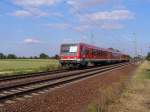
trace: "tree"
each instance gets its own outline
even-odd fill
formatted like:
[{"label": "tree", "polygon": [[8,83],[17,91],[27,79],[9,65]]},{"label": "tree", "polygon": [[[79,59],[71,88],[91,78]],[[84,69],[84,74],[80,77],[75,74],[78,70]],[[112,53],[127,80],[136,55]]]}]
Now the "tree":
[{"label": "tree", "polygon": [[48,59],[49,57],[47,54],[43,53],[41,53],[39,57],[41,59]]},{"label": "tree", "polygon": [[54,57],[54,59],[59,59],[59,55],[56,54]]},{"label": "tree", "polygon": [[7,59],[17,59],[17,56],[14,54],[8,54]]},{"label": "tree", "polygon": [[52,59],[59,59],[59,55],[55,54],[57,55],[50,57]]},{"label": "tree", "polygon": [[7,57],[2,53],[0,53],[0,59],[5,59]]},{"label": "tree", "polygon": [[34,59],[38,59],[38,56],[34,56]]},{"label": "tree", "polygon": [[146,58],[149,62],[150,60],[150,52],[149,52]]},{"label": "tree", "polygon": [[29,59],[34,59],[34,57],[32,56],[30,56]]}]

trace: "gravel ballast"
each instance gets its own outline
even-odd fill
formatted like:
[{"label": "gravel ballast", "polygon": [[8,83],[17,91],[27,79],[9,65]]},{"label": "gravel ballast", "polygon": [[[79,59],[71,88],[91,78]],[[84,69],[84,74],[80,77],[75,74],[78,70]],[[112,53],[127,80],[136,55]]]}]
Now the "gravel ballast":
[{"label": "gravel ballast", "polygon": [[120,68],[104,74],[103,75],[99,75],[83,80],[75,82],[71,84],[68,84],[64,86],[57,88],[53,90],[49,90],[48,92],[38,95],[37,94],[33,95],[32,94],[32,98],[29,96],[23,99],[10,103],[6,104],[3,106],[1,107],[0,105],[0,112],[79,112],[83,111],[84,112],[90,103],[94,102],[97,100],[99,100],[100,94],[99,89],[105,86],[111,86],[114,82],[118,82],[120,81],[120,77],[125,76],[131,76],[136,68],[136,66],[132,65],[128,65],[128,66],[124,68]]}]

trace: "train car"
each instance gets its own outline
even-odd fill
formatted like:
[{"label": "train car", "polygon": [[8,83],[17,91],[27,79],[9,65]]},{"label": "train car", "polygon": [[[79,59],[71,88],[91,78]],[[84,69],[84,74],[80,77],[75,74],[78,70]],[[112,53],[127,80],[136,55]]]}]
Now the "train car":
[{"label": "train car", "polygon": [[118,62],[129,61],[129,56],[125,54],[121,53],[120,52],[109,49],[100,48],[92,45],[90,45],[83,43],[78,43],[76,44],[63,44],[61,45],[60,54],[60,62],[62,66],[87,66],[89,63],[92,64],[96,65],[106,63],[113,63]]}]

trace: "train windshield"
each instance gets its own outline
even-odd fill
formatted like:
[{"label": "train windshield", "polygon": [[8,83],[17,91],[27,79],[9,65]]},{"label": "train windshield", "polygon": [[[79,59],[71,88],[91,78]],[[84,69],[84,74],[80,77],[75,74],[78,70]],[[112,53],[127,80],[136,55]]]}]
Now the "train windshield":
[{"label": "train windshield", "polygon": [[76,45],[62,45],[61,50],[61,54],[64,55],[71,55],[75,56],[77,54],[78,46]]}]

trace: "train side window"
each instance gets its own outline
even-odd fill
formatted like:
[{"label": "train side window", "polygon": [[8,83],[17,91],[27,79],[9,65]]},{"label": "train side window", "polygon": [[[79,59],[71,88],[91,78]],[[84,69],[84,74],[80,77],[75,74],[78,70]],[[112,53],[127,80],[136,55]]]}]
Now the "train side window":
[{"label": "train side window", "polygon": [[90,54],[90,50],[88,49],[87,48],[86,54],[89,55]]},{"label": "train side window", "polygon": [[104,52],[104,55],[107,56],[108,56],[108,54],[105,50]]},{"label": "train side window", "polygon": [[88,54],[88,50],[86,48],[85,53],[86,56]]},{"label": "train side window", "polygon": [[103,56],[103,51],[101,51],[101,56]]},{"label": "train side window", "polygon": [[101,51],[99,49],[98,55],[102,54],[101,53]]},{"label": "train side window", "polygon": [[86,52],[86,50],[83,46],[81,49],[81,53],[83,56]]},{"label": "train side window", "polygon": [[95,54],[98,55],[98,50],[95,50]]},{"label": "train side window", "polygon": [[93,49],[92,52],[93,55],[97,55],[97,50],[95,49]]},{"label": "train side window", "polygon": [[84,55],[88,55],[89,54],[89,50],[85,48],[82,49],[82,54]]},{"label": "train side window", "polygon": [[95,50],[93,48],[93,55],[95,55]]},{"label": "train side window", "polygon": [[104,51],[101,52],[103,57],[104,55],[105,57],[105,52]]},{"label": "train side window", "polygon": [[90,48],[89,50],[89,54],[91,55],[92,54],[92,50]]},{"label": "train side window", "polygon": [[92,55],[94,55],[94,50],[92,48]]}]

